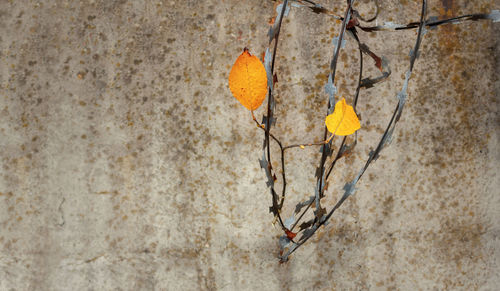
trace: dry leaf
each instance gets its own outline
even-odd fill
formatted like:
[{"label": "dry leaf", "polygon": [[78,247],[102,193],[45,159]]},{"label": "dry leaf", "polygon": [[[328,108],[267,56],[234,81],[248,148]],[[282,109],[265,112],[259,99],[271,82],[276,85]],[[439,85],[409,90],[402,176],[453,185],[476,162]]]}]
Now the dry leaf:
[{"label": "dry leaf", "polygon": [[238,57],[231,70],[229,76],[229,87],[234,96],[243,106],[252,111],[256,109],[261,105],[265,98],[267,93],[267,75],[263,64],[257,57],[250,54],[247,48],[245,48],[242,54]]},{"label": "dry leaf", "polygon": [[326,117],[325,122],[328,129],[332,134],[340,136],[344,136],[352,134],[360,128],[360,123],[358,118],[352,106],[346,104],[345,98],[343,98],[336,103],[335,107],[334,112]]}]

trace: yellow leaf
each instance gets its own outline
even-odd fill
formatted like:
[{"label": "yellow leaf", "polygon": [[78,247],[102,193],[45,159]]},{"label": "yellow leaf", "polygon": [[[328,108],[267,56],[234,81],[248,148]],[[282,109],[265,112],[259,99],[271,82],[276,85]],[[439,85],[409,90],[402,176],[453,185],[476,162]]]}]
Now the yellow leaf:
[{"label": "yellow leaf", "polygon": [[261,105],[265,98],[267,93],[267,75],[263,64],[257,57],[250,54],[247,48],[245,48],[242,54],[238,57],[231,70],[229,76],[229,87],[234,96],[243,106],[252,111],[256,109]]},{"label": "yellow leaf", "polygon": [[325,122],[327,128],[332,134],[340,136],[344,136],[352,134],[360,128],[360,123],[358,118],[352,106],[346,104],[345,98],[343,98],[336,103],[335,107],[334,112],[326,117]]}]

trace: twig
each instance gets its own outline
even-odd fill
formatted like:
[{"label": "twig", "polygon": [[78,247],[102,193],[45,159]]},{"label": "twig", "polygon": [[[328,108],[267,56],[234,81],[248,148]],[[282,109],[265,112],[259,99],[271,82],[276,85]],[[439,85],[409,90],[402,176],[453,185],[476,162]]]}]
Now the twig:
[{"label": "twig", "polygon": [[[404,97],[398,94],[399,101],[388,125],[375,151],[370,154],[368,159],[364,166],[356,178],[350,183],[346,184],[344,194],[327,215],[322,218],[317,216],[315,218],[313,226],[305,230],[303,235],[299,241],[293,244],[291,248],[286,253],[280,257],[281,262],[287,261],[289,256],[314,235],[317,230],[328,221],[333,214],[354,191],[354,187],[364,173],[366,169],[372,161],[376,159],[379,153],[387,142],[387,138],[392,131],[400,116],[405,102]],[[425,24],[425,18],[427,2],[423,0],[419,27],[417,35],[417,38],[410,61],[410,65],[405,82],[402,93],[406,94],[405,90],[412,72],[415,61],[418,55],[418,51],[420,47],[423,31]],[[323,151],[323,156],[325,155],[325,151]],[[320,176],[320,181],[323,181]],[[339,154],[340,152],[342,149],[339,149]]]},{"label": "twig", "polygon": [[[264,150],[267,155],[267,171],[272,172],[272,165],[270,151],[270,145],[269,141],[270,133],[270,128],[273,118],[273,109],[272,107],[274,102],[273,97],[273,91],[272,86],[269,86],[268,93],[267,116],[265,120],[265,133]],[[288,0],[285,0],[283,4],[276,29],[276,31],[271,32],[274,34],[270,41],[271,42],[274,38],[274,47],[273,51],[272,58],[270,73],[270,78],[273,78],[274,72],[275,61],[278,44],[279,37],[282,21],[288,2]],[[277,216],[280,223],[281,229],[286,229],[280,214],[280,210],[281,208],[278,204],[276,197],[277,196],[273,185],[274,181],[269,181],[270,185],[270,189],[272,197],[272,205],[271,209],[275,216]],[[284,179],[284,182],[282,196],[282,203],[284,200],[286,189],[286,183]],[[281,146],[282,158],[283,176],[285,171],[284,166],[283,150]],[[269,175],[268,179],[273,179],[273,175]],[[273,79],[269,80],[272,85]],[[279,204],[282,206],[283,203]]]}]

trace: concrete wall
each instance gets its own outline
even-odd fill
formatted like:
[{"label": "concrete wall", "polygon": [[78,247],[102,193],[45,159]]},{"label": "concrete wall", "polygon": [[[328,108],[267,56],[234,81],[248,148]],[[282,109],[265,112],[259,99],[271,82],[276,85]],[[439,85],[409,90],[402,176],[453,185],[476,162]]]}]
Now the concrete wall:
[{"label": "concrete wall", "polygon": [[[277,236],[281,234],[268,210],[270,199],[258,161],[261,154],[262,133],[251,121],[250,114],[231,95],[226,82],[230,67],[246,45],[258,56],[265,50],[269,18],[273,11],[273,1],[125,1],[14,1],[0,0],[0,290],[495,290],[500,283],[499,118],[499,24],[483,21],[444,26],[427,32],[409,89],[409,100],[392,143],[368,170],[357,191],[334,216],[330,224],[304,246],[285,264],[278,264]],[[340,29],[336,20],[301,9],[292,9],[284,23],[277,61],[278,82],[277,133],[286,144],[317,139],[322,133],[326,97],[323,90],[332,52],[331,39]],[[361,90],[359,110],[363,122],[356,153],[341,163],[332,178],[327,200],[331,204],[341,194],[337,190],[356,173],[382,132],[397,101],[395,95],[401,87],[416,33],[408,32],[361,33],[361,38],[376,52],[388,58],[393,72],[390,79],[377,88]],[[290,203],[285,212],[314,191],[314,169],[319,157],[317,149],[297,150],[289,155]],[[430,0],[429,14],[442,17],[500,9],[496,1]],[[340,61],[337,88],[349,100],[354,92],[358,57],[353,40],[348,40]],[[417,21],[420,4],[414,1],[384,1],[378,23]],[[340,15],[346,1],[322,1],[328,7],[337,7]],[[371,1],[360,1],[360,11],[373,12]],[[365,58],[367,75],[376,73],[372,62]]]}]

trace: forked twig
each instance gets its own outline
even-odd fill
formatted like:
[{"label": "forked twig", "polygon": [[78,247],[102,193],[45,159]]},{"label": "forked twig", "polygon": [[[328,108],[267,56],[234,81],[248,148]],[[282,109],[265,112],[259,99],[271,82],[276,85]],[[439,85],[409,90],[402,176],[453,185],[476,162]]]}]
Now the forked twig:
[{"label": "forked twig", "polygon": [[[272,200],[270,210],[278,221],[285,234],[280,239],[281,252],[280,257],[281,262],[287,261],[291,254],[311,238],[319,228],[327,223],[333,214],[355,191],[355,187],[371,163],[377,159],[381,151],[390,141],[394,130],[401,116],[406,101],[408,86],[426,27],[431,28],[442,24],[457,23],[470,20],[489,19],[496,22],[500,20],[500,12],[494,11],[489,14],[472,14],[441,20],[426,17],[427,1],[422,0],[420,20],[404,25],[389,23],[370,27],[361,25],[359,19],[363,22],[370,22],[376,19],[380,9],[378,0],[374,0],[377,9],[374,17],[365,20],[353,7],[354,0],[348,0],[344,16],[338,16],[321,5],[309,0],[284,0],[273,25],[269,32],[269,45],[265,55],[265,65],[267,74],[268,90],[267,115],[263,116],[263,122],[258,122],[252,110],[252,117],[258,128],[264,130],[264,137],[263,154],[260,164],[267,174],[267,184],[270,189]],[[392,114],[388,124],[377,145],[370,153],[365,163],[353,180],[343,186],[344,192],[342,196],[328,212],[321,207],[321,200],[325,195],[327,182],[335,166],[340,159],[353,150],[357,142],[357,133],[352,144],[347,144],[347,137],[343,137],[333,159],[329,159],[333,153],[333,136],[327,139],[328,129],[325,127],[322,141],[298,144],[284,145],[270,130],[275,123],[274,112],[275,103],[274,94],[274,83],[275,79],[274,70],[279,37],[284,17],[290,2],[297,7],[304,7],[318,14],[324,14],[342,20],[339,36],[335,39],[327,86],[328,100],[327,114],[332,113],[335,103],[336,89],[334,85],[338,60],[342,43],[346,32],[357,42],[359,54],[359,73],[356,91],[353,100],[353,107],[355,111],[361,88],[369,88],[387,79],[391,73],[387,60],[378,56],[366,44],[362,43],[358,35],[358,29],[365,32],[382,31],[394,31],[418,28],[415,44],[410,53],[410,59],[409,68],[406,74],[402,90],[397,93],[398,102]],[[298,203],[295,208],[298,219],[292,216],[290,221],[284,222],[281,215],[281,210],[285,201],[287,182],[285,164],[285,153],[288,149],[309,147],[312,146],[321,146],[321,158],[316,171],[316,187],[315,194],[305,201]],[[280,154],[282,187],[281,198],[277,195],[274,184],[277,179],[272,166],[270,143],[271,139],[279,146]],[[363,54],[370,56],[375,62],[375,66],[381,71],[381,75],[370,78],[363,78]],[[314,218],[299,224],[314,204]],[[292,232],[298,225],[302,234],[299,240],[294,240],[296,233]],[[271,44],[274,42],[271,54]]]}]

